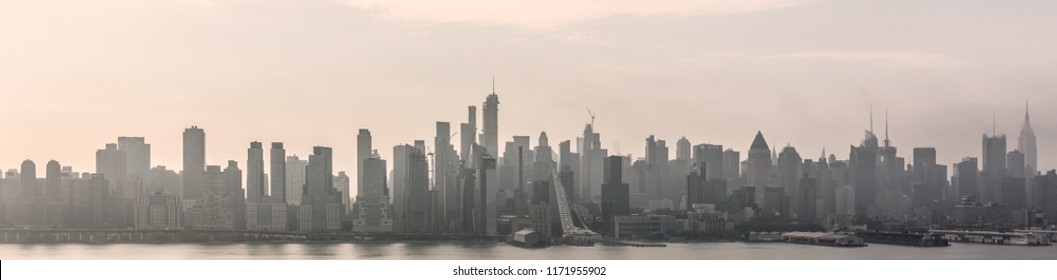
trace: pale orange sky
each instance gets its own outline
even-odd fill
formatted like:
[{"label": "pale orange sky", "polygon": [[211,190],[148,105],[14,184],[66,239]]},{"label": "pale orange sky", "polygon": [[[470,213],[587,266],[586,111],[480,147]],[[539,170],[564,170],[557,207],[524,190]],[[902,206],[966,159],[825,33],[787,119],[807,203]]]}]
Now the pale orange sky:
[{"label": "pale orange sky", "polygon": [[886,1],[845,0],[793,1],[471,1],[353,1],[233,0],[162,1],[41,1],[0,2],[0,126],[0,169],[16,168],[23,159],[33,159],[41,169],[52,158],[79,171],[94,171],[94,152],[122,136],[144,136],[153,147],[153,165],[181,167],[181,132],[194,124],[206,130],[208,163],[218,165],[235,158],[244,167],[249,141],[285,141],[289,154],[307,155],[315,144],[335,148],[335,170],[354,170],[355,132],[360,128],[371,128],[375,145],[389,162],[393,145],[423,139],[432,144],[435,121],[464,122],[466,106],[483,103],[494,75],[500,100],[500,139],[547,132],[553,144],[577,137],[589,119],[585,107],[599,114],[596,123],[604,145],[612,152],[642,156],[645,138],[651,134],[668,141],[674,158],[674,142],[683,135],[695,143],[712,142],[745,152],[756,131],[761,129],[771,145],[793,144],[805,158],[817,158],[822,149],[847,159],[849,145],[858,144],[869,123],[869,107],[874,106],[876,131],[883,136],[885,107],[890,111],[890,137],[909,163],[912,147],[937,146],[940,163],[949,165],[965,156],[980,157],[981,134],[991,132],[993,111],[1012,151],[1022,124],[1024,101],[1030,99],[1042,170],[1057,168],[1057,113],[1050,109],[1057,105],[1057,39],[1054,1]]}]

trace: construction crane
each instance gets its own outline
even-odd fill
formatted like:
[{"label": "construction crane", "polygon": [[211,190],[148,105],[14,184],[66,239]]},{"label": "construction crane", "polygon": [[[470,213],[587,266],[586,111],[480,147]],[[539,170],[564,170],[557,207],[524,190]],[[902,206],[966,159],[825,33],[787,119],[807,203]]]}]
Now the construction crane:
[{"label": "construction crane", "polygon": [[591,108],[589,106],[588,109],[588,115],[592,116],[591,117],[591,126],[593,129],[594,125],[594,116],[595,116],[594,112],[591,112]]}]

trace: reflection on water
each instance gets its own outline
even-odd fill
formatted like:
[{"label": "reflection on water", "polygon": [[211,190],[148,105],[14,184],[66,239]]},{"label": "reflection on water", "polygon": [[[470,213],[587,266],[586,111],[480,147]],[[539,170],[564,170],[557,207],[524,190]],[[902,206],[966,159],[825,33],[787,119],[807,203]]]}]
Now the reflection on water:
[{"label": "reflection on water", "polygon": [[644,248],[600,245],[593,247],[558,246],[540,249],[526,249],[493,242],[477,241],[443,242],[424,241],[419,242],[384,243],[231,243],[183,244],[0,244],[0,259],[232,259],[378,259],[389,260],[412,259],[475,259],[480,260],[503,259],[546,260],[563,259],[637,259],[646,260],[671,259],[843,259],[1057,259],[1057,246],[1028,247],[956,243],[949,247],[937,248],[924,248],[874,244],[864,248],[840,248],[779,243],[718,243],[672,244],[664,248]]}]

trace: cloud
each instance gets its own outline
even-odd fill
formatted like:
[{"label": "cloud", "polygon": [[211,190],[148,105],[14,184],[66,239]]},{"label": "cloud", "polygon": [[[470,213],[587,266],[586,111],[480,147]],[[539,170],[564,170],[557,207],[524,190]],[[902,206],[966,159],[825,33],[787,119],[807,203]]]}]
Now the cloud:
[{"label": "cloud", "polygon": [[812,3],[819,0],[678,0],[656,1],[612,0],[548,0],[526,1],[500,0],[470,0],[448,1],[422,0],[396,1],[382,0],[338,0],[348,5],[373,12],[388,20],[422,23],[468,23],[515,26],[531,29],[549,29],[601,18],[626,15],[639,17],[658,16],[689,16],[703,14],[728,13],[745,13],[763,10],[786,8],[800,6]]},{"label": "cloud", "polygon": [[768,60],[805,60],[824,61],[842,63],[865,64],[888,68],[942,68],[965,67],[971,66],[972,62],[967,60],[942,54],[918,52],[863,52],[841,51],[809,51],[784,54],[762,57]]}]

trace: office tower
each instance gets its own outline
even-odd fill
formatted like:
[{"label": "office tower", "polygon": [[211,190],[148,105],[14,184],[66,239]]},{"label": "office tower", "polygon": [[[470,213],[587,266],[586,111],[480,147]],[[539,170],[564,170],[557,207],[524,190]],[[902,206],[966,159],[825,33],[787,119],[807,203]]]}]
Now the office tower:
[{"label": "office tower", "polygon": [[429,187],[429,166],[423,150],[419,149],[415,149],[408,160],[409,167],[408,182],[408,218],[407,231],[419,233],[432,231],[431,195]]},{"label": "office tower", "polygon": [[1026,159],[1025,154],[1018,150],[1013,150],[1008,153],[1006,160],[1008,173],[1008,177],[1019,178],[1025,178],[1028,174],[1026,171]]},{"label": "office tower", "polygon": [[96,155],[96,173],[103,174],[110,184],[110,189],[117,192],[116,194],[120,197],[131,198],[136,196],[136,190],[125,188],[126,173],[127,169],[126,162],[126,156],[124,152],[119,150],[117,144],[108,143],[105,149],[97,150]]},{"label": "office tower", "polygon": [[1030,178],[1035,176],[1038,170],[1040,170],[1037,161],[1037,153],[1036,138],[1033,130],[1030,124],[1030,119],[1026,103],[1025,108],[1025,113],[1024,124],[1021,130],[1019,139],[1018,140],[1018,150],[1024,154],[1025,164],[1025,176]]},{"label": "office tower", "polygon": [[204,184],[205,158],[205,138],[204,131],[196,126],[192,126],[191,128],[187,128],[183,133],[183,192],[182,197],[186,200],[192,200],[197,199]]},{"label": "office tower", "polygon": [[[927,207],[934,206],[933,203],[943,200],[945,196],[944,192],[947,182],[947,175],[946,166],[937,164],[935,148],[927,147],[925,148],[914,148],[913,153],[912,177],[911,184],[913,190],[914,204],[918,207]],[[948,199],[948,201],[954,201],[956,194]]]},{"label": "office tower", "polygon": [[338,191],[341,199],[342,206],[345,207],[342,211],[344,211],[343,214],[348,214],[348,209],[350,209],[351,205],[349,202],[350,196],[349,191],[351,183],[349,177],[344,171],[340,171],[334,178],[334,184],[333,188]]},{"label": "office tower", "polygon": [[303,196],[306,179],[306,171],[308,164],[308,160],[301,160],[298,156],[294,155],[286,157],[286,184],[287,188],[286,195],[286,200],[289,205],[301,205],[303,200]]},{"label": "office tower", "polygon": [[363,161],[368,158],[369,158],[372,152],[372,137],[368,129],[359,129],[357,136],[357,152],[356,156],[357,176],[357,193],[358,195],[363,193],[364,182],[363,169]]},{"label": "office tower", "polygon": [[646,148],[645,152],[646,160],[646,175],[647,177],[645,189],[648,195],[649,199],[658,202],[666,200],[670,203],[674,202],[675,192],[668,183],[670,179],[671,169],[669,163],[669,151],[664,140],[655,139],[653,135],[646,138]]},{"label": "office tower", "polygon": [[705,163],[706,170],[705,175],[707,180],[712,180],[723,179],[724,173],[724,154],[722,145],[706,144],[700,144],[693,146],[693,159],[694,163]]},{"label": "office tower", "polygon": [[305,176],[306,180],[304,191],[298,216],[299,223],[298,230],[305,232],[332,232],[341,230],[341,222],[345,207],[341,205],[342,201],[338,192],[334,188],[333,160],[332,149],[328,147],[316,146],[309,158]]},{"label": "office tower", "polygon": [[745,172],[747,177],[746,185],[756,187],[755,197],[755,202],[760,208],[773,207],[770,205],[766,205],[763,195],[765,193],[763,190],[770,186],[769,182],[771,174],[772,162],[770,158],[770,150],[761,132],[758,131],[749,149],[748,156]]},{"label": "office tower", "polygon": [[130,178],[141,180],[146,180],[150,176],[151,162],[151,145],[146,143],[144,137],[118,137],[118,149],[124,151],[126,158],[126,175]]},{"label": "office tower", "polygon": [[797,211],[796,212],[798,220],[809,223],[814,222],[817,216],[816,202],[817,196],[817,180],[809,177],[807,173],[803,173],[799,181],[799,185],[796,191],[797,202],[795,203]]},{"label": "office tower", "polygon": [[[477,213],[474,223],[479,226],[476,232],[479,234],[495,234],[497,230],[497,206],[495,186],[497,185],[498,181],[496,169],[496,160],[487,154],[481,153],[476,153],[482,155],[474,162],[477,162],[475,179],[476,177],[477,181],[472,189],[476,191],[474,195],[477,199],[475,209],[471,209]],[[478,145],[475,149],[483,149],[483,147]]]},{"label": "office tower", "polygon": [[742,186],[740,179],[741,170],[740,169],[741,165],[740,152],[739,152],[729,148],[723,151],[723,178],[728,181],[728,186],[733,188]]},{"label": "office tower", "polygon": [[677,142],[676,153],[677,154],[676,159],[690,160],[692,155],[691,144],[689,140],[685,137],[681,137]]},{"label": "office tower", "polygon": [[1005,135],[997,135],[993,134],[990,136],[983,134],[983,149],[981,161],[982,161],[982,174],[983,180],[981,185],[981,189],[978,201],[985,204],[989,202],[1001,202],[1001,190],[1000,186],[1002,177],[1006,176],[1006,139]]},{"label": "office tower", "polygon": [[[253,141],[248,150],[246,183],[245,224],[247,229],[255,231],[286,231],[288,227],[288,212],[285,194],[286,164],[283,160],[285,153],[281,142],[272,143],[270,163],[271,163],[271,179],[264,171],[263,146],[261,142]],[[269,180],[273,189],[270,196],[268,190]]]},{"label": "office tower", "polygon": [[604,225],[609,228],[615,216],[630,215],[630,196],[629,185],[622,181],[622,174],[623,158],[619,156],[611,156],[606,158],[604,166],[605,179],[601,187],[601,217]]},{"label": "office tower", "polygon": [[537,182],[550,180],[552,177],[553,168],[555,163],[553,158],[554,154],[551,146],[549,146],[549,139],[547,136],[546,132],[541,132],[538,138],[538,144],[534,150],[534,156],[532,167],[534,174],[530,179]]},{"label": "office tower", "polygon": [[436,122],[436,129],[434,141],[434,149],[432,157],[433,175],[433,188],[439,194],[436,212],[438,229],[442,232],[457,232],[459,226],[458,222],[459,216],[460,193],[457,182],[457,178],[459,167],[459,159],[451,140],[454,135],[451,131],[451,125],[447,122]]},{"label": "office tower", "polygon": [[[788,195],[795,198],[800,198],[798,191],[798,187],[802,180],[803,174],[802,170],[803,160],[794,147],[786,145],[780,154],[779,153],[777,171],[778,178],[777,182],[779,187],[783,188]],[[799,210],[799,199],[793,199],[792,207]]]},{"label": "office tower", "polygon": [[62,199],[63,194],[62,187],[62,175],[60,163],[54,160],[51,160],[47,163],[46,168],[45,187],[43,191],[43,197],[49,202],[56,202]]},{"label": "office tower", "polygon": [[932,147],[921,147],[913,149],[913,175],[917,181],[925,181],[924,179],[928,173],[928,169],[936,165],[937,164],[936,153],[936,149]]},{"label": "office tower", "polygon": [[361,162],[363,169],[363,184],[358,192],[355,204],[353,210],[353,232],[389,232],[393,231],[393,224],[391,215],[392,211],[391,203],[389,201],[389,194],[386,183],[386,161],[378,157],[377,153],[373,153],[372,155]]},{"label": "office tower", "polygon": [[468,123],[464,123],[460,124],[460,132],[461,136],[460,147],[460,151],[461,159],[465,168],[472,168],[472,160],[475,158],[471,155],[472,153],[474,144],[476,144],[476,140],[475,135],[477,134],[476,127],[476,106],[468,106]]},{"label": "office tower", "polygon": [[1013,177],[1007,176],[1002,178],[1000,187],[1002,196],[1000,201],[1003,205],[1012,208],[1010,209],[1020,210],[1028,208],[1028,201],[1026,183],[1026,178],[1020,177]]},{"label": "office tower", "polygon": [[854,187],[855,199],[854,206],[858,214],[874,215],[878,213],[878,209],[876,201],[876,196],[878,152],[878,141],[875,135],[870,131],[865,131],[865,138],[862,142],[859,147],[851,146],[851,151],[849,159],[849,165],[852,177],[852,182]]},{"label": "office tower", "polygon": [[282,142],[272,142],[271,145],[269,166],[270,170],[269,174],[270,178],[270,196],[273,201],[285,203],[287,202],[286,198],[287,186],[286,175],[285,150]]},{"label": "office tower", "polygon": [[972,195],[976,195],[980,193],[980,178],[977,158],[967,157],[960,162],[955,164],[954,173],[954,186],[957,192],[957,198],[966,197]]},{"label": "office tower", "polygon": [[261,142],[254,141],[250,143],[250,147],[247,151],[248,155],[246,166],[247,170],[246,189],[247,195],[246,200],[251,203],[258,203],[266,201],[267,192],[264,188],[265,181],[263,153],[263,148]]},{"label": "office tower", "polygon": [[493,82],[493,92],[486,99],[482,106],[483,114],[483,135],[482,143],[485,148],[487,154],[495,156],[499,155],[498,144],[498,110],[499,100],[494,89],[494,80]]},{"label": "office tower", "polygon": [[580,166],[579,154],[573,153],[571,151],[571,141],[567,140],[559,143],[559,166],[558,171],[565,190],[567,202],[571,205],[578,203],[579,199],[577,184],[577,171]]},{"label": "office tower", "polygon": [[1035,195],[1034,193],[1035,208],[1043,211],[1049,225],[1057,225],[1057,170],[1050,170],[1045,175],[1039,174],[1034,177]]}]

